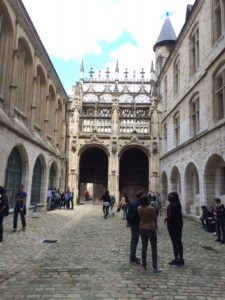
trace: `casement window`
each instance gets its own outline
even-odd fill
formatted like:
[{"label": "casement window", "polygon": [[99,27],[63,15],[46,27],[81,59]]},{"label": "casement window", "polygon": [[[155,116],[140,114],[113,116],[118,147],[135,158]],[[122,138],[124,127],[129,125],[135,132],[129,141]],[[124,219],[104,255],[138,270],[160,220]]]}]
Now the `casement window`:
[{"label": "casement window", "polygon": [[217,121],[223,119],[225,115],[225,73],[225,67],[224,65],[216,75],[215,74],[214,81],[214,117],[215,121]]},{"label": "casement window", "polygon": [[196,136],[199,131],[200,124],[199,121],[199,99],[200,98],[196,97],[194,99],[190,101],[190,119],[191,125],[191,137]]},{"label": "casement window", "polygon": [[216,42],[224,32],[225,30],[225,0],[213,0],[212,2],[213,8],[212,6],[213,20],[213,41]]},{"label": "casement window", "polygon": [[175,61],[174,66],[174,95],[177,95],[179,93],[180,87],[180,60],[178,57]]},{"label": "casement window", "polygon": [[195,28],[190,36],[190,75],[192,75],[198,70],[199,64],[199,29],[200,28],[196,27]]},{"label": "casement window", "polygon": [[174,116],[174,142],[176,148],[180,143],[180,114],[178,113],[177,112]]},{"label": "casement window", "polygon": [[164,148],[165,153],[167,150],[167,134],[168,136],[167,129],[167,124],[164,124],[163,129],[163,134]]},{"label": "casement window", "polygon": [[167,111],[167,102],[168,92],[167,77],[165,77],[164,82],[164,88],[163,103],[164,111]]}]

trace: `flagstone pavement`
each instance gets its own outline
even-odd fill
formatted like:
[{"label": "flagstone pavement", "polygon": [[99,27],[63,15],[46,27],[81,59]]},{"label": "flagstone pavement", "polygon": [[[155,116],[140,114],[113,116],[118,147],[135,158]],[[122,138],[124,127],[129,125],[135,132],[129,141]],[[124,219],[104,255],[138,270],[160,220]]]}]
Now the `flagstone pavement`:
[{"label": "flagstone pavement", "polygon": [[[21,222],[18,218],[18,232],[12,233],[12,215],[6,217],[4,221],[4,240],[0,245],[0,300],[12,299],[42,299],[111,300],[115,299],[122,300],[137,300],[141,299],[160,300],[225,300],[225,246],[214,241],[215,237],[201,229],[198,222],[185,218],[183,235],[185,266],[171,266],[167,263],[173,258],[171,243],[165,226],[163,222],[164,216],[159,217],[158,242],[158,263],[162,273],[153,273],[151,267],[151,248],[148,249],[147,271],[142,270],[140,265],[129,263],[130,229],[122,218],[121,212],[104,219],[101,205],[86,204],[77,206],[72,210],[64,210],[44,211],[40,213],[30,213],[27,217],[27,227],[25,231],[20,230]],[[137,256],[141,257],[141,240],[137,250]]]}]

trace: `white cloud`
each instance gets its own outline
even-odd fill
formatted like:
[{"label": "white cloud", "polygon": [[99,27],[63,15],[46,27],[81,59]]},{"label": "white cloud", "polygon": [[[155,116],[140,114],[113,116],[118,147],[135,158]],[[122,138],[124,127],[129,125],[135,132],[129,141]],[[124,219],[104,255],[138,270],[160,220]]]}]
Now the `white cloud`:
[{"label": "white cloud", "polygon": [[48,52],[52,55],[66,59],[76,58],[80,57],[85,53],[93,52],[98,54],[102,51],[99,46],[99,41],[103,40],[109,42],[114,40],[121,35],[124,30],[128,31],[137,41],[142,47],[153,45],[157,38],[163,22],[162,15],[165,15],[166,11],[174,13],[170,18],[177,34],[184,22],[186,6],[189,3],[193,4],[193,0],[189,1],[181,0],[159,0],[155,1],[143,0],[66,0],[63,1],[59,0],[22,0]]},{"label": "white cloud", "polygon": [[103,50],[100,43],[103,42],[112,42],[121,37],[124,32],[128,32],[136,42],[135,46],[131,43],[127,43],[110,52],[110,61],[103,68],[110,67],[114,71],[116,59],[119,62],[121,74],[127,66],[132,73],[134,69],[138,74],[142,67],[145,67],[146,75],[151,65],[151,60],[154,60],[153,46],[157,40],[166,16],[166,12],[169,12],[172,24],[177,35],[178,35],[185,21],[186,10],[187,4],[193,4],[195,0],[159,0],[155,1],[145,0],[42,0],[22,0],[30,16],[49,55],[66,60],[72,59],[80,61],[85,54],[91,54],[101,55]]}]

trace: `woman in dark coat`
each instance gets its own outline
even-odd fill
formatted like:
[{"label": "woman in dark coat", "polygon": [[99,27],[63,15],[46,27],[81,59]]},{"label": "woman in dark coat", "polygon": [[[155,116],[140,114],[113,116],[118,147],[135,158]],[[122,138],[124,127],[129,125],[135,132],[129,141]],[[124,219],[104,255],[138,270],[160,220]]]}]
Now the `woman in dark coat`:
[{"label": "woman in dark coat", "polygon": [[176,192],[172,192],[168,194],[168,198],[169,204],[167,208],[167,216],[165,220],[167,224],[167,228],[172,242],[174,255],[174,259],[168,263],[171,265],[184,265],[183,253],[182,232],[183,226],[182,207],[179,198],[178,194]]},{"label": "woman in dark coat", "polygon": [[5,189],[3,188],[5,187],[0,186],[0,242],[4,241],[3,240],[3,222],[5,214],[4,212],[7,207],[8,200]]}]

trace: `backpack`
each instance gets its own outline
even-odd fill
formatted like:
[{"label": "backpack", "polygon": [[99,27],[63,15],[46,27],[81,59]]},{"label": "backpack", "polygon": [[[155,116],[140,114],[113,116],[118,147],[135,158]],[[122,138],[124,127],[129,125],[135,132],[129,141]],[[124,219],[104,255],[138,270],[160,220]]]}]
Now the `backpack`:
[{"label": "backpack", "polygon": [[7,196],[3,196],[4,201],[6,205],[5,210],[4,208],[3,214],[4,216],[8,216],[9,214],[9,210],[8,197]]}]

